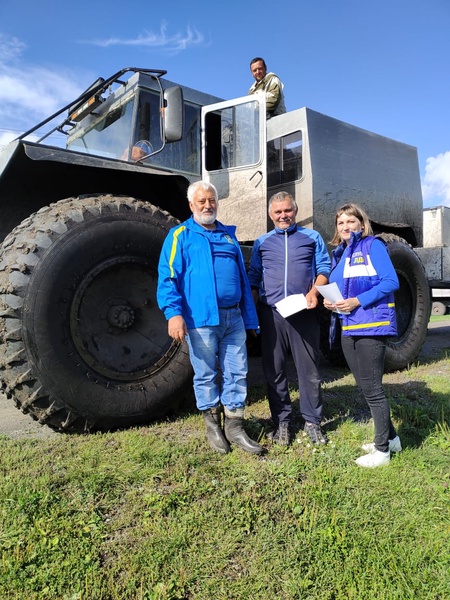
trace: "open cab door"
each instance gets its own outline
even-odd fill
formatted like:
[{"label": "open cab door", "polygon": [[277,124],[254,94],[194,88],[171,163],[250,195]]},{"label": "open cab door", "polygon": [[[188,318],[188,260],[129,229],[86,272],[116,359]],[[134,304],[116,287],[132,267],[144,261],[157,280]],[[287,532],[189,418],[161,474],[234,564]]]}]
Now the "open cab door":
[{"label": "open cab door", "polygon": [[202,151],[203,179],[215,185],[219,195],[219,220],[226,224],[237,224],[237,236],[240,242],[250,242],[267,231],[266,128],[266,117],[265,94],[253,95],[209,105],[202,108]]}]

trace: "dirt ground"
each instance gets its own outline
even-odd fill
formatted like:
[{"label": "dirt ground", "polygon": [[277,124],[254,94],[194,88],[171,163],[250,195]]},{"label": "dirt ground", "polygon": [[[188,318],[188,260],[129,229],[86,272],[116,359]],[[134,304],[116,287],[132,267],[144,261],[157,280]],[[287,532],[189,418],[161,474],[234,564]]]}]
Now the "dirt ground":
[{"label": "dirt ground", "polygon": [[[0,394],[0,435],[4,435],[13,439],[25,438],[44,439],[60,435],[46,426],[42,426],[28,415],[23,414],[20,410],[17,409],[12,401],[7,399],[3,394]],[[428,336],[422,349],[417,360],[427,362],[432,361],[444,349],[450,349],[450,320],[436,322],[430,323]],[[260,359],[252,356],[249,360],[249,369],[248,380],[250,385],[262,383],[264,380],[260,363]],[[289,370],[289,376],[295,379],[295,372],[291,363]]]}]

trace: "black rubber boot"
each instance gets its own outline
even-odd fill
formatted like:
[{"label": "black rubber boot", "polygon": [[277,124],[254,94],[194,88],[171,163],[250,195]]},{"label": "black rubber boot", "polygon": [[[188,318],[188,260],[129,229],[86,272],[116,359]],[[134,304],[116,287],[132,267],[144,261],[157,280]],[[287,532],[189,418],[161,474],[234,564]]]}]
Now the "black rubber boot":
[{"label": "black rubber boot", "polygon": [[236,444],[238,447],[247,452],[255,454],[260,454],[265,452],[265,448],[248,437],[243,427],[243,409],[237,409],[232,411],[225,409],[225,419],[224,430],[225,436],[228,442]]},{"label": "black rubber boot", "polygon": [[202,411],[206,426],[206,438],[211,448],[220,453],[225,454],[230,452],[230,447],[223,433],[221,425],[221,408],[217,407],[204,411]]}]

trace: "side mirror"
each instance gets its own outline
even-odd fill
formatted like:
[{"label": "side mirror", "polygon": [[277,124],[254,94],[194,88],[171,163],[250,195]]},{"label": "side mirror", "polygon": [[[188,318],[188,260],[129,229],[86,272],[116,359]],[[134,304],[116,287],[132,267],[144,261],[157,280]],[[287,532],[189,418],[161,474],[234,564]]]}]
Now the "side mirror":
[{"label": "side mirror", "polygon": [[173,86],[164,90],[164,102],[165,106],[164,115],[164,123],[165,139],[166,143],[176,142],[182,139],[183,135],[184,112],[183,95],[182,90],[180,86]]}]

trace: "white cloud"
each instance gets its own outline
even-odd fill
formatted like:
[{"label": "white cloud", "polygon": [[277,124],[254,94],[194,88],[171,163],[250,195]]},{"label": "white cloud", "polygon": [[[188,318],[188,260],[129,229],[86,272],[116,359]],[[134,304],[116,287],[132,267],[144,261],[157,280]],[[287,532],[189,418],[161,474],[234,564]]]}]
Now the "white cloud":
[{"label": "white cloud", "polygon": [[78,96],[89,82],[76,80],[74,73],[58,66],[52,67],[39,66],[32,64],[27,64],[23,59],[23,54],[27,46],[17,38],[0,34],[0,144],[6,144],[5,140],[10,141],[7,136],[10,131],[13,138],[49,116]]},{"label": "white cloud", "polygon": [[[0,32],[0,145],[3,145],[21,133],[27,130],[73,100],[93,81],[94,77],[87,73],[77,74],[59,66],[43,66],[25,62],[26,44],[18,38]],[[205,36],[194,28],[188,26],[185,32],[180,32],[169,35],[167,31],[167,24],[163,22],[158,33],[148,31],[132,39],[113,38],[102,40],[92,40],[83,42],[107,48],[111,46],[129,46],[147,48],[157,48],[169,54],[174,54],[194,46],[209,45],[205,40]]]},{"label": "white cloud", "polygon": [[64,75],[46,68],[30,66],[18,70],[2,68],[0,64],[0,118],[7,116],[19,116],[15,113],[26,111],[27,115],[38,118],[49,115],[78,95],[80,91],[80,87],[71,83]]},{"label": "white cloud", "polygon": [[167,35],[167,22],[162,22],[159,32],[146,31],[134,38],[121,38],[113,37],[101,40],[84,40],[80,43],[86,43],[102,47],[117,46],[149,47],[162,49],[166,53],[174,54],[193,46],[204,45],[208,45],[203,34],[194,28],[188,26],[186,32]]},{"label": "white cloud", "polygon": [[437,204],[442,204],[446,206],[450,206],[450,150],[432,157],[426,159],[425,175],[422,181],[422,189],[425,205]]},{"label": "white cloud", "polygon": [[16,131],[18,132],[4,131],[0,130],[0,146],[6,145],[17,137],[20,133],[20,132]]},{"label": "white cloud", "polygon": [[15,60],[16,58],[20,56],[26,47],[26,44],[17,38],[15,37],[8,36],[0,32],[0,63],[4,63]]}]

